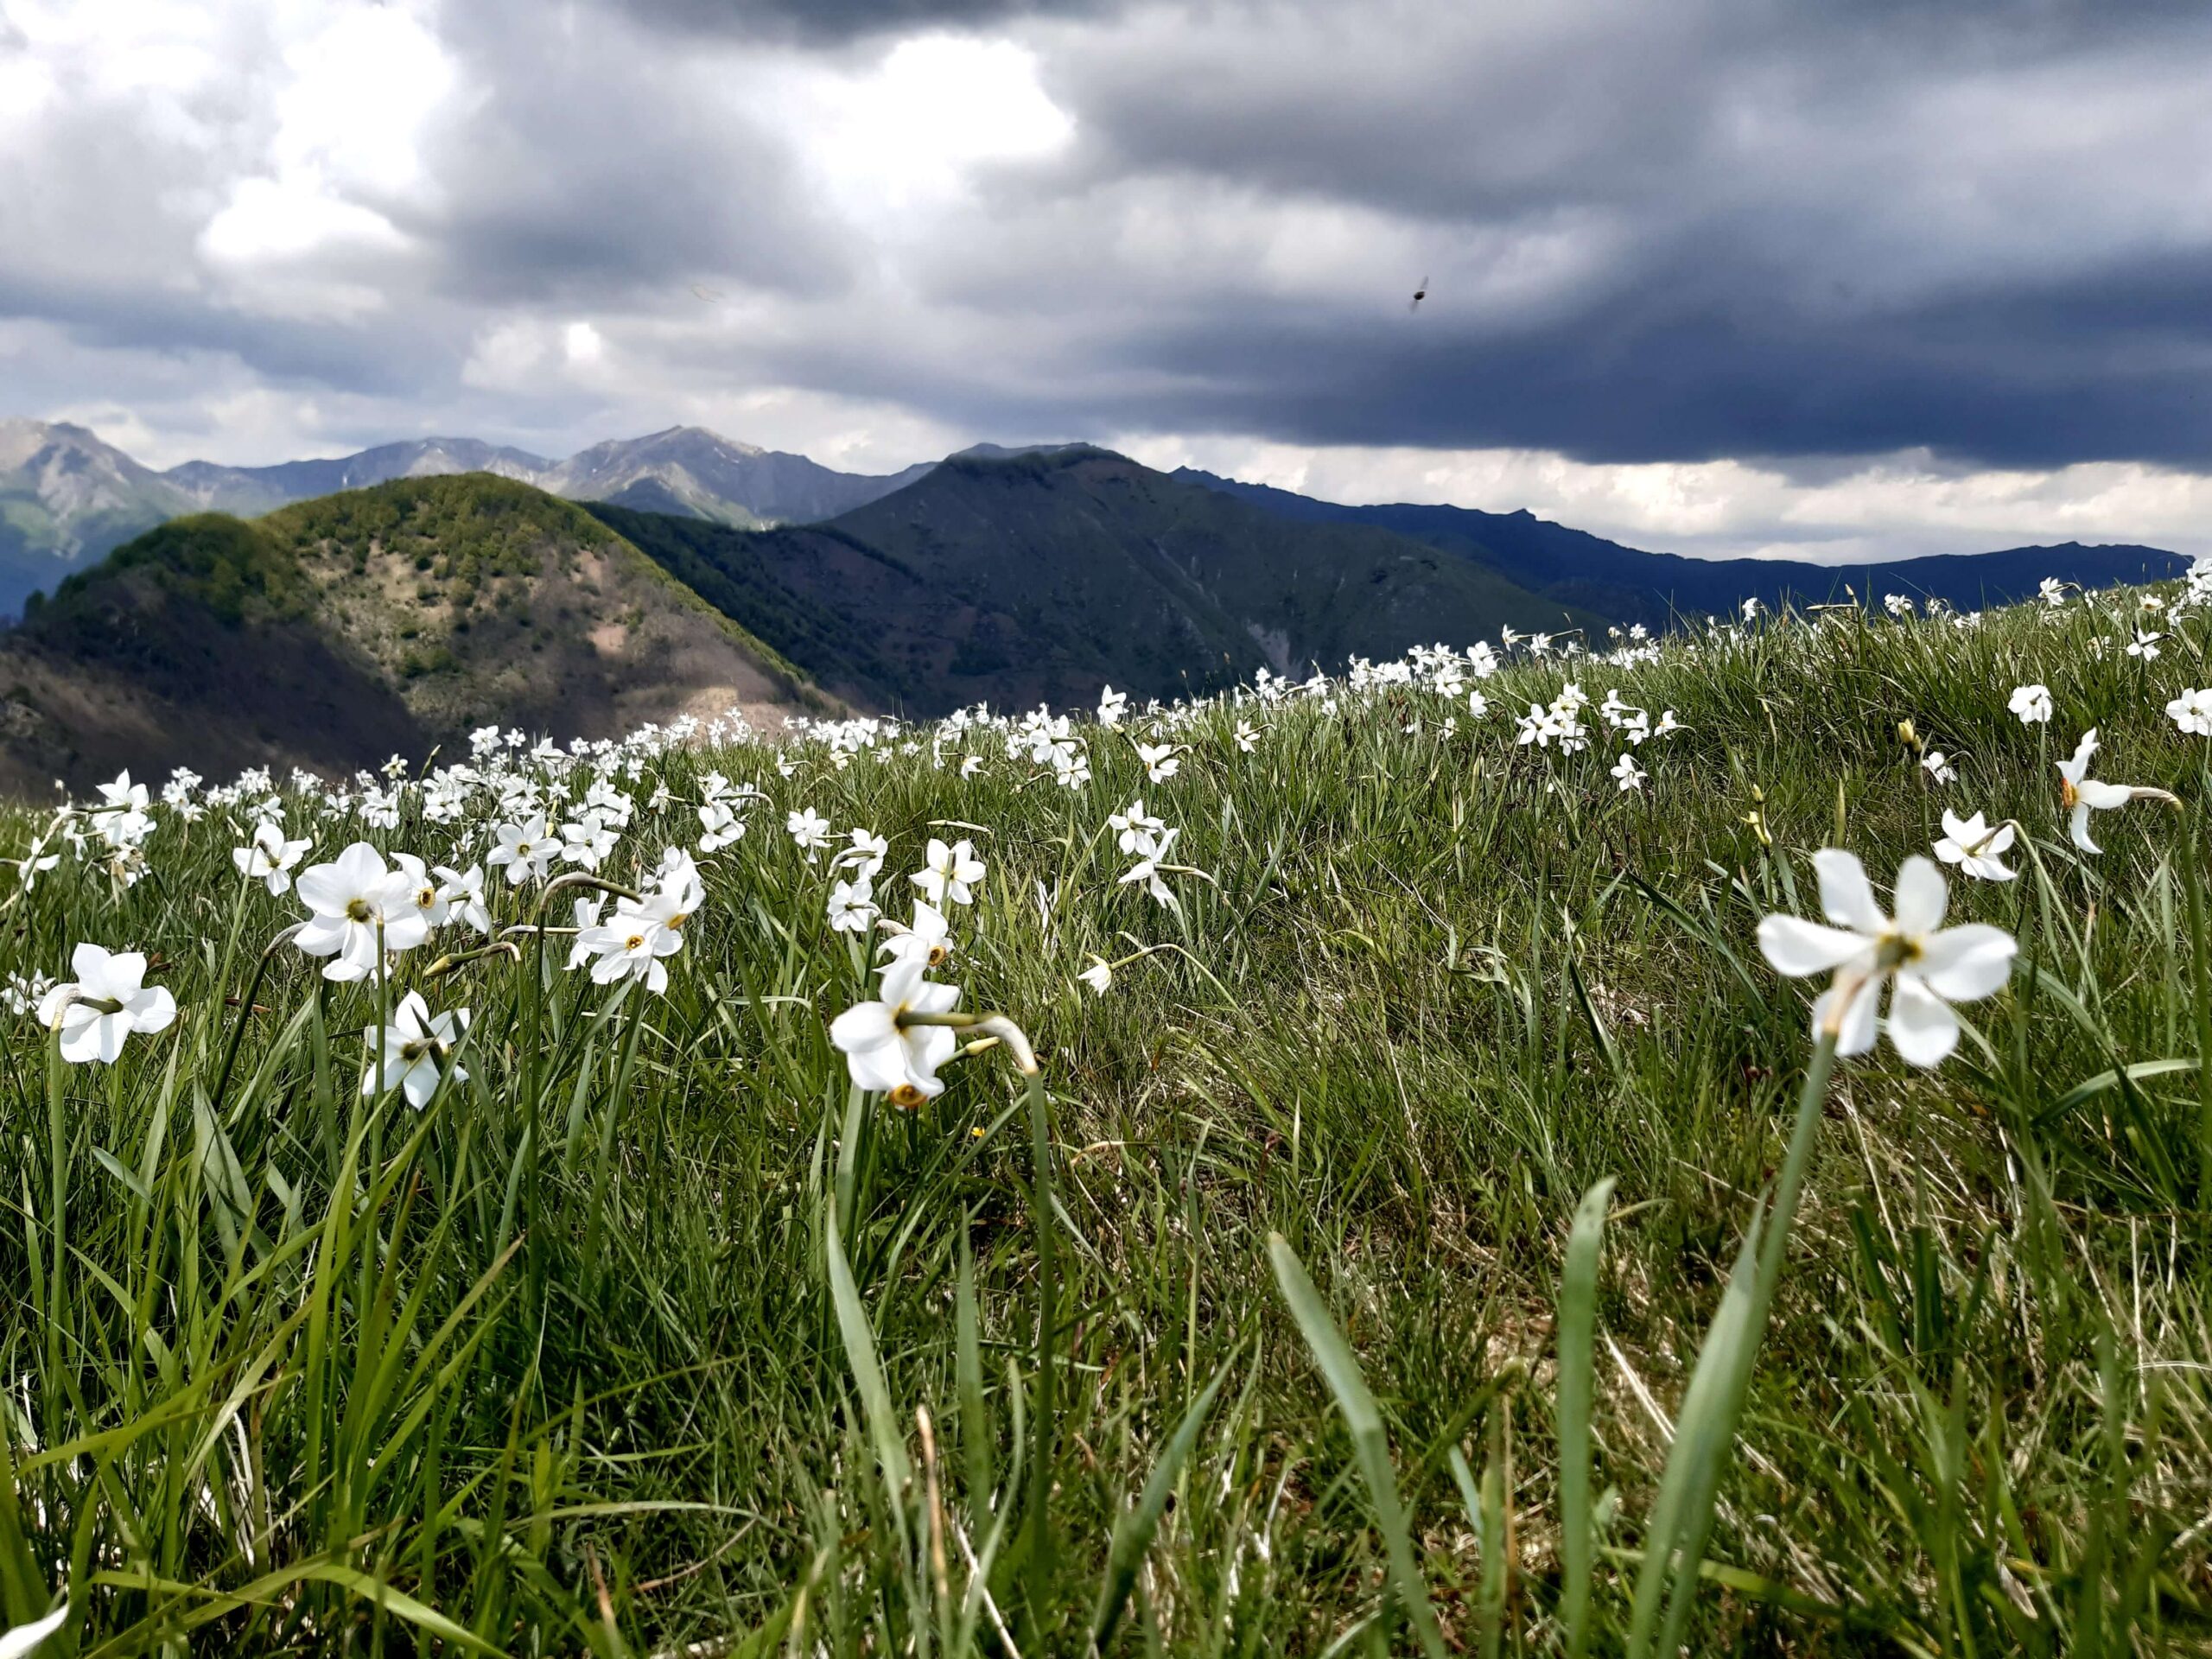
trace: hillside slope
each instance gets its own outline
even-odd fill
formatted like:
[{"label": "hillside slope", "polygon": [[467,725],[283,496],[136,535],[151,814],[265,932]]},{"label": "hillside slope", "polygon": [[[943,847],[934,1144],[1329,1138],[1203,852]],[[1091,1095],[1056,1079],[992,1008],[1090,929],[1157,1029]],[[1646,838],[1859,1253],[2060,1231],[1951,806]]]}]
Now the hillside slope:
[{"label": "hillside slope", "polygon": [[737,708],[772,726],[785,709],[823,704],[792,667],[577,507],[511,480],[477,474],[394,482],[285,509],[251,524],[213,513],[173,520],[67,582],[0,640],[0,785],[40,788],[55,776],[79,783],[119,768],[187,764],[208,773],[260,763],[344,769],[425,752],[487,721],[582,736],[616,735],[645,721]]},{"label": "hillside slope", "polygon": [[1460,555],[1548,599],[1587,607],[1618,622],[1662,627],[1677,617],[1734,613],[1746,598],[1757,597],[1770,607],[1857,599],[1874,603],[1887,593],[1942,600],[1959,610],[1974,610],[2033,596],[2046,576],[2089,589],[2174,577],[2189,562],[2177,554],[2146,546],[2063,544],[1868,563],[1834,565],[1770,559],[1710,560],[1641,550],[1522,512],[1498,513],[1448,505],[1408,504],[1347,505],[1185,468],[1174,476],[1262,508],[1290,522],[1365,524],[1392,531]]},{"label": "hillside slope", "polygon": [[925,715],[983,699],[1001,707],[1090,702],[1107,683],[1142,697],[1196,694],[1248,678],[1257,667],[1301,677],[1317,664],[1338,668],[1350,656],[1395,654],[1414,643],[1495,638],[1502,626],[1556,631],[1598,623],[1597,617],[1530,594],[1505,579],[1400,535],[1360,525],[1299,524],[1093,447],[1075,446],[1007,457],[954,456],[906,488],[825,524],[751,535],[646,518],[604,505],[593,511],[728,613],[770,639],[830,689],[862,702]]}]

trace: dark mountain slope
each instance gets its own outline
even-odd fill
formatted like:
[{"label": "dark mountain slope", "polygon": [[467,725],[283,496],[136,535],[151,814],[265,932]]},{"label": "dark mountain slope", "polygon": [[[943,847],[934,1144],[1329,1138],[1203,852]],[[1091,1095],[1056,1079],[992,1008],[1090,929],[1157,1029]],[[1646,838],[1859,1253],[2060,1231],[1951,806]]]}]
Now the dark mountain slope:
[{"label": "dark mountain slope", "polygon": [[648,525],[601,506],[599,515],[734,617],[771,638],[830,688],[868,702],[930,715],[981,699],[1003,706],[1090,702],[1106,683],[1147,697],[1205,692],[1246,678],[1261,665],[1292,675],[1439,639],[1463,645],[1507,626],[1557,630],[1596,620],[1402,536],[1362,525],[1290,524],[1251,505],[1085,445],[1004,457],[955,456],[907,487],[827,524],[755,534]]},{"label": "dark mountain slope", "polygon": [[1877,563],[1836,565],[1767,559],[1707,560],[1643,551],[1521,512],[1503,515],[1455,506],[1408,504],[1351,506],[1183,468],[1176,476],[1263,508],[1290,522],[1367,524],[1393,531],[1463,556],[1549,599],[1587,607],[1618,622],[1663,626],[1674,617],[1733,614],[1746,597],[1769,604],[1840,601],[1853,593],[1861,602],[1878,602],[1885,593],[1939,598],[1960,609],[1974,609],[2031,596],[2047,575],[2089,588],[2171,577],[2187,567],[2180,555],[2134,545],[2029,547],[1978,555],[1932,556]]}]

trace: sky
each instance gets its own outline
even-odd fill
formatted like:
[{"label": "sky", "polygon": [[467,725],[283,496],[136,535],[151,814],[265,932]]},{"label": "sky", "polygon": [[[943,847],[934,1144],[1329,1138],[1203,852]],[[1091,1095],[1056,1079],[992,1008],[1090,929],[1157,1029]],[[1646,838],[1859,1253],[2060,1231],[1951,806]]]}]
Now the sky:
[{"label": "sky", "polygon": [[852,470],[887,471],[974,442],[1090,439],[1159,466],[1191,465],[1330,497],[1529,510],[1646,548],[1853,560],[2078,539],[2212,548],[2212,7],[2114,0],[1924,6],[1896,0],[0,0],[0,415],[78,421],[149,464],[276,461],[429,434],[476,436],[549,454],[685,423]]}]

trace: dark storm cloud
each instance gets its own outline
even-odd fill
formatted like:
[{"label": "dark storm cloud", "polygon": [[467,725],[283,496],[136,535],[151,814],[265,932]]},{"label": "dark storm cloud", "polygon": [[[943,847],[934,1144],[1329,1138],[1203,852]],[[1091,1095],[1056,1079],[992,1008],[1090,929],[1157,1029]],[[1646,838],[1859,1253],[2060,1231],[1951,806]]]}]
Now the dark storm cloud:
[{"label": "dark storm cloud", "polygon": [[789,148],[726,91],[671,75],[671,44],[588,18],[569,29],[518,29],[514,11],[486,5],[456,13],[447,36],[474,83],[499,89],[441,137],[441,175],[452,204],[422,230],[438,245],[443,288],[472,302],[591,303],[683,291],[688,280],[705,273],[778,289],[837,281],[844,255],[796,189]]},{"label": "dark storm cloud", "polygon": [[[215,354],[270,383],[524,429],[658,416],[677,397],[765,387],[884,404],[974,435],[1221,433],[1309,444],[1539,448],[1593,461],[1827,456],[1925,447],[1957,467],[2120,459],[2212,465],[2212,9],[2183,4],[1804,5],[1776,0],[1563,0],[1542,5],[1340,0],[578,0],[450,3],[415,12],[454,67],[454,91],[411,137],[420,176],[387,188],[369,162],[331,186],[395,232],[225,264],[206,234],[245,181],[323,177],[322,137],[277,141],[289,45],[143,118],[137,95],[51,104],[36,118],[36,165],[0,182],[0,318],[31,319],[97,351]],[[1033,150],[931,162],[928,76],[887,84],[884,67],[918,33],[984,48],[1008,41],[1072,135]],[[562,330],[587,321],[607,340],[607,379],[560,373]],[[980,79],[983,127],[1020,102],[964,60]],[[23,363],[17,384],[58,385],[54,365]]]},{"label": "dark storm cloud", "polygon": [[[1144,411],[1105,399],[1079,415],[1325,443],[1540,446],[1607,461],[1929,446],[1986,461],[2037,463],[2119,456],[2198,464],[2212,458],[2212,33],[2202,9],[2025,6],[1986,9],[1584,6],[1501,25],[1497,13],[1382,4],[1355,28],[1319,7],[1278,14],[1275,30],[1132,21],[1119,41],[1057,60],[1050,83],[1083,124],[1082,168],[1094,188],[1137,176],[1181,182],[1193,213],[1227,193],[1381,213],[1408,227],[1402,285],[1435,277],[1423,315],[1337,301],[1293,306],[1233,279],[1116,346],[1182,384]],[[1592,252],[1548,292],[1499,293],[1497,273],[1562,216],[1583,225]]]},{"label": "dark storm cloud", "polygon": [[607,3],[653,27],[711,36],[831,42],[925,28],[1000,26],[1013,21],[1040,16],[1080,16],[1111,11],[1113,0],[604,0]]}]

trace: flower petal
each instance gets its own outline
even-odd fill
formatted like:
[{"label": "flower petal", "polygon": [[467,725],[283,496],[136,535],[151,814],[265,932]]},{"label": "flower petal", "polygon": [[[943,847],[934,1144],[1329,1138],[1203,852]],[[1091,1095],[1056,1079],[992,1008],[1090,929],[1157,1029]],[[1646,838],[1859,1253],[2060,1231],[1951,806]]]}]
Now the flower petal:
[{"label": "flower petal", "polygon": [[1770,965],[1787,977],[1803,977],[1833,969],[1843,963],[1870,950],[1869,941],[1860,934],[1789,916],[1773,915],[1763,918],[1758,931],[1758,943]]},{"label": "flower petal", "polygon": [[2090,839],[2088,832],[2091,808],[2086,801],[2081,801],[2073,808],[2069,825],[2070,837],[2076,846],[2085,851],[2094,855],[2101,854],[2101,849]]},{"label": "flower petal", "polygon": [[1891,1040],[1901,1057],[1915,1066],[1928,1067],[1937,1065],[1955,1049],[1960,1034],[1958,1022],[1948,1003],[1916,979],[1900,976],[1891,996],[1889,1026]]},{"label": "flower petal", "polygon": [[1936,994],[1951,1001],[1980,1000],[1995,993],[2008,982],[2018,946],[2013,938],[2000,928],[1977,923],[1946,930],[1925,938],[1921,957],[1903,976],[1922,981]]},{"label": "flower petal", "polygon": [[[1840,1025],[1837,1051],[1839,1056],[1848,1057],[1866,1053],[1873,1047],[1876,1036],[1876,1014],[1881,982],[1878,975],[1863,980],[1845,1012]],[[1833,986],[1814,1001],[1812,1014],[1813,1031],[1816,1039],[1824,1027],[1839,992]]]},{"label": "flower petal", "polygon": [[1940,928],[1948,903],[1948,887],[1938,868],[1926,857],[1916,855],[1906,859],[1899,870],[1895,893],[1896,925],[1908,938],[1919,938]]},{"label": "flower petal", "polygon": [[1823,849],[1815,854],[1815,860],[1823,910],[1830,922],[1869,936],[1878,936],[1887,930],[1888,920],[1877,902],[1863,866],[1856,855],[1837,849]]}]

